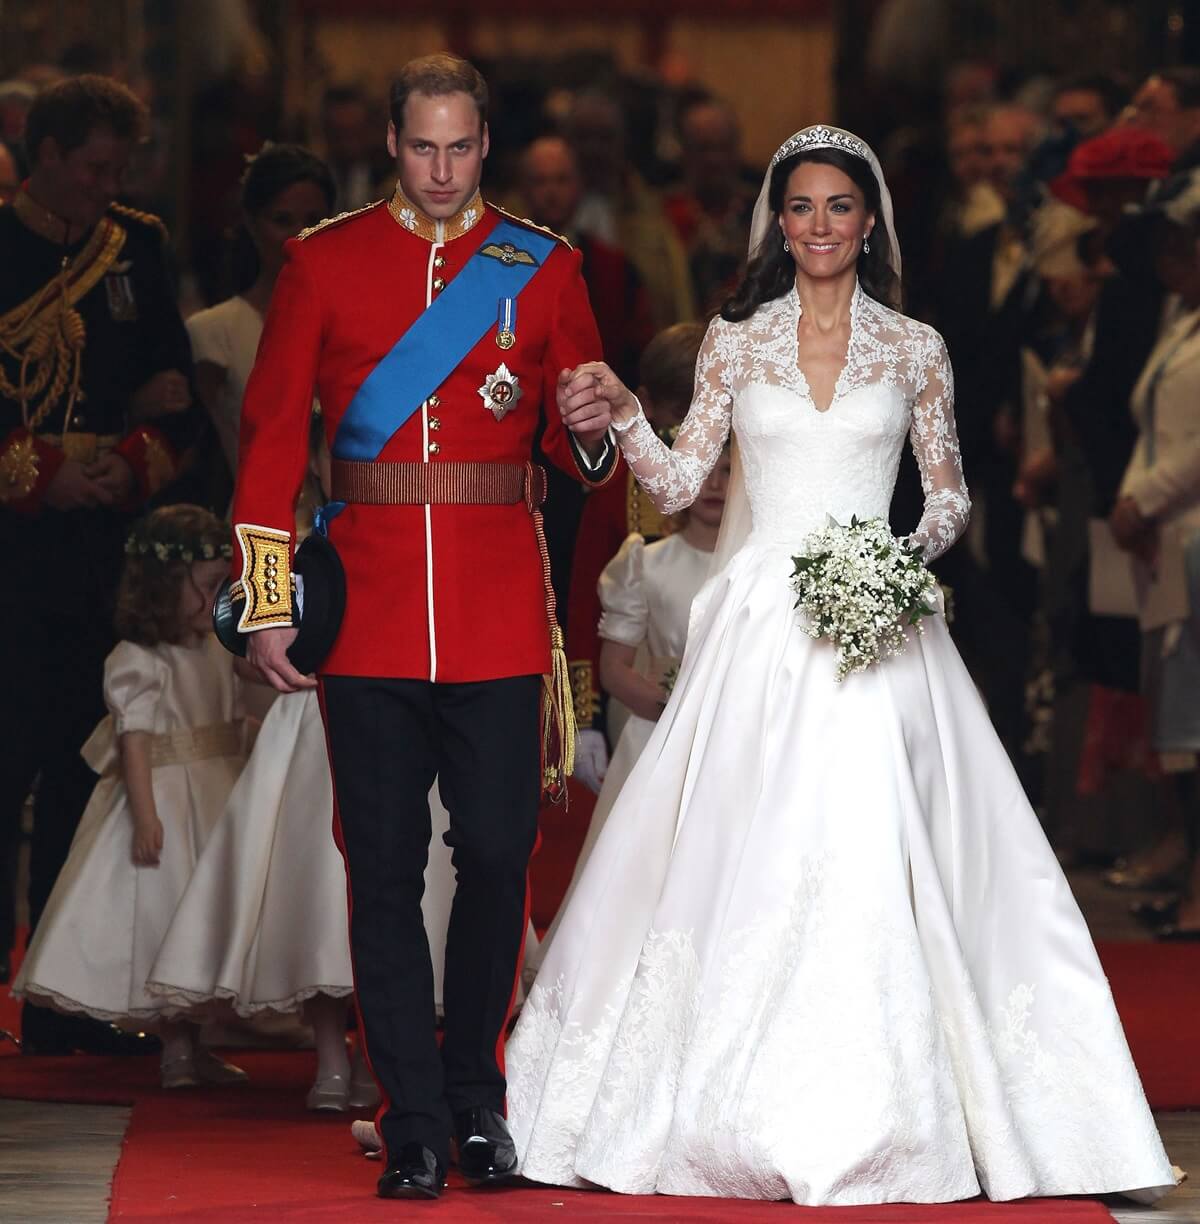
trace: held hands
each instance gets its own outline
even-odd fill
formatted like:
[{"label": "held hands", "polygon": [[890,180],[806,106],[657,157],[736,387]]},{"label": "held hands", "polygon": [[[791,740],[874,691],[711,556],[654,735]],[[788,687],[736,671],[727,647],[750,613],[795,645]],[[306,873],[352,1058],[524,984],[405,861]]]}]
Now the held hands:
[{"label": "held hands", "polygon": [[103,455],[87,466],[86,473],[109,499],[101,504],[114,505],[123,505],[129,501],[135,491],[135,479],[132,467],[122,456],[112,452]]},{"label": "held hands", "polygon": [[290,693],[314,688],[318,685],[314,677],[301,675],[288,658],[286,652],[296,638],[298,630],[292,626],[260,630],[248,635],[247,660],[259,671],[266,683],[281,693]]},{"label": "held hands", "polygon": [[132,854],[133,862],[139,866],[158,866],[164,839],[163,825],[155,812],[135,817],[135,823]]},{"label": "held hands", "polygon": [[614,421],[621,423],[633,417],[638,412],[635,397],[604,362],[588,362],[560,373],[557,390],[557,403],[565,425],[584,442],[599,438]]},{"label": "held hands", "polygon": [[114,453],[109,453],[86,465],[70,459],[63,462],[45,490],[44,501],[49,508],[61,511],[102,506],[117,506],[126,504],[134,491],[135,480],[133,470],[125,459]]}]

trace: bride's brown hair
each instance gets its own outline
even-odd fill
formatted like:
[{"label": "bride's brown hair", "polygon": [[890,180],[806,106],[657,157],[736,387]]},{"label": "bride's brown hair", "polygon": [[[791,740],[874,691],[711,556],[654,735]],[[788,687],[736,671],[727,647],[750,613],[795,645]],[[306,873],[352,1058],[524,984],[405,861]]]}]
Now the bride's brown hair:
[{"label": "bride's brown hair", "polygon": [[[875,224],[869,239],[870,250],[858,256],[858,277],[865,293],[893,309],[901,309],[901,285],[891,266],[892,239],[882,215],[879,185],[869,164],[861,158],[836,148],[817,148],[798,153],[779,162],[772,170],[768,198],[773,217],[777,220],[782,210],[784,193],[791,173],[800,163],[811,162],[830,165],[844,172],[863,193],[866,210],[875,214]],[[784,248],[778,227],[772,225],[748,264],[736,289],[719,311],[725,321],[738,322],[747,319],[764,303],[784,296],[795,283],[795,262]]]}]

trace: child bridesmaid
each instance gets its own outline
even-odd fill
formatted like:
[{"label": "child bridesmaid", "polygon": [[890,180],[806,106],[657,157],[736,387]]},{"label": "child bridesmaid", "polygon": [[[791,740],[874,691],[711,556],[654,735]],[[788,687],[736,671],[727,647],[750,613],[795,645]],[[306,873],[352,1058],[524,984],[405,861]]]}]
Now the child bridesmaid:
[{"label": "child bridesmaid", "polygon": [[135,526],[128,541],[115,621],[121,640],[105,662],[104,693],[109,713],[83,747],[84,758],[100,776],[12,991],[16,996],[130,1027],[154,1028],[163,1039],[161,1081],[165,1088],[239,1082],[246,1074],[198,1046],[198,1028],[145,988],[149,972],[201,851],[244,765],[240,688],[230,659],[211,633],[211,605],[229,566],[228,529],[213,514],[197,506],[177,505],[158,509]]}]

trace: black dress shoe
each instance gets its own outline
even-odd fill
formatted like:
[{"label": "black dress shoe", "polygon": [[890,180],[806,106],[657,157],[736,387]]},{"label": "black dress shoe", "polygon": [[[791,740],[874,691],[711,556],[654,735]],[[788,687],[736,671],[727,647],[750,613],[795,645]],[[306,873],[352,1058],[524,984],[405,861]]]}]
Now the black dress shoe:
[{"label": "black dress shoe", "polygon": [[31,1055],[69,1055],[78,1052],[106,1055],[156,1055],[161,1053],[161,1042],[156,1036],[123,1031],[115,1026],[85,1015],[66,1015],[25,1001],[21,1017],[22,1052]]},{"label": "black dress shoe", "polygon": [[478,1186],[500,1184],[516,1177],[518,1161],[515,1146],[504,1119],[500,1113],[487,1107],[476,1106],[456,1113],[454,1118],[459,1170],[468,1185]]},{"label": "black dress shoe", "polygon": [[377,1192],[380,1197],[396,1199],[439,1199],[445,1183],[445,1170],[433,1151],[414,1141],[404,1144],[395,1156],[390,1158],[385,1172],[378,1182]]}]

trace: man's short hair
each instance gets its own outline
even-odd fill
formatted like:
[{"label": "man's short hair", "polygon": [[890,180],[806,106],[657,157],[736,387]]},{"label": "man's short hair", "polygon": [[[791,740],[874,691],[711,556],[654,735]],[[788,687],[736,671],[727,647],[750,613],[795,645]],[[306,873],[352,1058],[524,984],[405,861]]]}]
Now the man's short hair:
[{"label": "man's short hair", "polygon": [[1172,87],[1181,108],[1190,109],[1200,107],[1200,69],[1192,66],[1175,66],[1154,71],[1151,75]]},{"label": "man's short hair", "polygon": [[639,382],[648,390],[656,405],[662,403],[684,408],[692,401],[696,362],[706,329],[702,323],[682,322],[671,326],[657,333],[645,347],[639,363]]},{"label": "man's short hair", "polygon": [[89,73],[53,84],[36,96],[27,116],[24,140],[30,163],[36,166],[42,142],[49,136],[54,139],[61,153],[66,154],[86,143],[94,130],[108,127],[118,139],[136,142],[145,137],[149,116],[145,106],[126,86],[111,78]]},{"label": "man's short hair", "polygon": [[481,131],[487,120],[489,96],[486,82],[477,69],[465,59],[448,53],[439,53],[411,60],[403,68],[391,87],[390,100],[390,115],[397,132],[403,129],[405,105],[410,95],[416,93],[437,97],[459,92],[467,93],[474,102],[479,114]]}]

